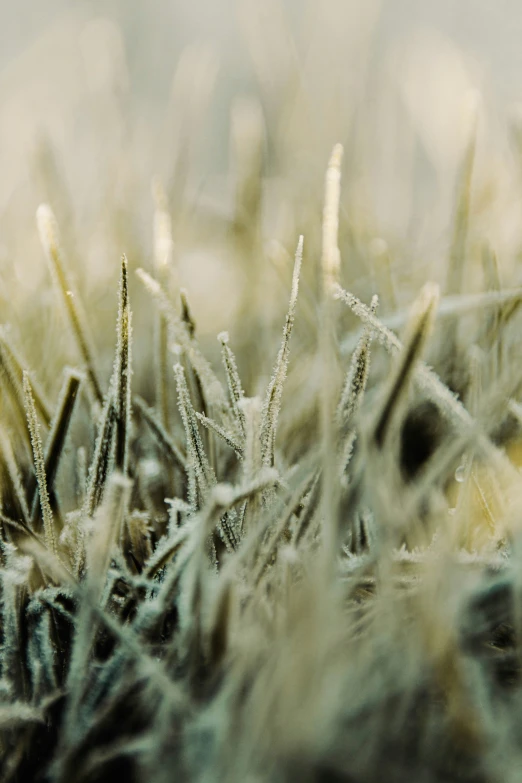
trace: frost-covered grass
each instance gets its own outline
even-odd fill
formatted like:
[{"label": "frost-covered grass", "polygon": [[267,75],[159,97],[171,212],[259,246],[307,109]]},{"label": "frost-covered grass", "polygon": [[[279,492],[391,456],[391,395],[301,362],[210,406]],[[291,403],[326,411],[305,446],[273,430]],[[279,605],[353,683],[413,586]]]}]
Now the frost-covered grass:
[{"label": "frost-covered grass", "polygon": [[[192,291],[181,288],[175,229],[183,230],[183,208],[155,182],[150,258],[135,247],[120,246],[119,282],[110,289],[117,323],[107,331],[107,312],[78,281],[79,263],[69,256],[71,225],[58,225],[50,205],[38,207],[36,226],[49,270],[35,315],[23,303],[20,329],[0,329],[0,751],[2,781],[90,782],[119,780],[149,781],[363,783],[378,781],[517,781],[522,760],[520,664],[521,480],[518,468],[521,421],[517,309],[522,299],[517,273],[506,274],[483,236],[480,241],[481,285],[468,285],[478,268],[472,204],[477,127],[473,122],[457,176],[448,259],[416,294],[399,291],[387,246],[342,208],[343,147],[336,144],[327,163],[322,207],[302,209],[303,225],[271,250],[278,286],[262,277],[267,255],[261,205],[264,188],[258,106],[238,143],[237,203],[223,242],[239,280],[235,295],[226,284],[206,296],[230,302],[230,323],[210,341],[200,330]],[[373,271],[361,279],[353,270],[373,258]],[[106,207],[115,225],[119,206]],[[51,310],[56,322],[36,317]],[[48,350],[46,329],[56,338]]]}]

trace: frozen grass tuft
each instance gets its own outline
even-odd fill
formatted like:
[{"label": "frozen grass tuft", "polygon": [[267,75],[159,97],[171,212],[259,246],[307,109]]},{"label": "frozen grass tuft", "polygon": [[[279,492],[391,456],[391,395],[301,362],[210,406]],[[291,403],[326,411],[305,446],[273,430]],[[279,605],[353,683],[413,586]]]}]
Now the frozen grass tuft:
[{"label": "frozen grass tuft", "polygon": [[[116,780],[148,781],[359,783],[416,781],[484,783],[518,780],[521,760],[520,525],[522,498],[519,469],[522,413],[517,310],[522,299],[520,286],[502,287],[501,263],[485,238],[474,236],[473,189],[477,140],[475,127],[463,152],[442,299],[436,282],[401,291],[392,251],[355,211],[350,172],[341,183],[343,146],[336,144],[325,167],[323,207],[300,211],[303,221],[282,219],[288,241],[272,243],[271,267],[265,256],[263,153],[265,119],[259,103],[246,101],[235,108],[236,201],[226,226],[207,218],[219,238],[225,293],[212,283],[208,301],[224,295],[228,323],[217,325],[211,340],[201,327],[202,305],[178,264],[197,216],[185,205],[183,144],[171,183],[153,185],[153,223],[141,245],[121,229],[121,203],[107,213],[118,251],[107,277],[112,323],[107,331],[104,309],[75,280],[70,226],[62,219],[63,245],[51,207],[39,206],[36,223],[62,311],[55,316],[70,338],[29,367],[9,326],[0,327],[0,779],[20,783],[103,783]],[[467,285],[467,265],[477,245],[486,291]],[[37,340],[44,346],[50,321],[41,320]],[[202,282],[215,259],[202,252]],[[199,108],[185,96],[194,120]]]}]

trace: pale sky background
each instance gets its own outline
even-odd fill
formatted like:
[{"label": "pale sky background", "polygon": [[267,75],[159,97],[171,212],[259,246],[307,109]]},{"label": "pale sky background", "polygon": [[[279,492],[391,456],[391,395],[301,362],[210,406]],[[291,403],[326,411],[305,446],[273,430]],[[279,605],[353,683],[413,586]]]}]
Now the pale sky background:
[{"label": "pale sky background", "polygon": [[[210,182],[213,174],[224,178],[229,169],[231,107],[238,94],[260,95],[272,144],[286,122],[297,169],[307,172],[312,190],[321,182],[328,151],[349,126],[347,104],[363,107],[362,136],[356,149],[366,146],[367,177],[374,177],[374,210],[385,225],[403,234],[418,225],[417,215],[428,214],[433,229],[428,250],[447,223],[456,164],[459,158],[459,116],[468,91],[479,88],[488,110],[488,122],[480,142],[493,136],[506,145],[508,119],[522,102],[522,2],[516,0],[256,0],[19,0],[0,0],[0,212],[22,177],[28,177],[27,162],[41,130],[51,138],[78,200],[82,193],[93,193],[94,173],[106,170],[110,150],[118,150],[122,143],[112,119],[109,97],[104,115],[103,91],[114,89],[104,82],[104,58],[110,49],[114,56],[109,71],[117,82],[119,48],[123,49],[131,118],[136,128],[130,153],[148,179],[161,168],[162,150],[160,139],[173,76],[182,53],[189,44],[206,46],[220,67],[213,75],[214,60],[210,57],[195,80],[210,84],[208,103],[191,166]],[[87,21],[101,17],[113,21],[122,38],[113,45],[110,32],[101,56],[90,50],[95,86],[89,93],[80,45]],[[310,104],[308,117],[302,107],[282,119],[285,71],[291,70],[294,42],[299,75],[304,79]],[[396,192],[412,179],[436,181],[437,197],[444,210],[437,222],[435,197]],[[288,40],[270,19],[281,12],[286,18]],[[405,138],[403,112],[411,112],[414,138]],[[225,202],[219,181],[213,185],[214,202]],[[357,178],[357,159],[346,164],[351,176]],[[93,141],[109,150],[104,158],[93,146]],[[415,172],[402,169],[404,155]],[[256,19],[245,34],[245,17]],[[300,122],[307,121],[299,147]],[[90,110],[94,94],[96,111]]]},{"label": "pale sky background", "polygon": [[[457,166],[462,157],[466,108],[469,96],[477,89],[483,96],[473,194],[473,219],[478,243],[487,237],[500,255],[506,279],[522,284],[522,158],[510,140],[510,120],[522,102],[522,1],[516,0],[79,0],[0,0],[0,283],[17,275],[20,295],[28,300],[46,278],[34,225],[34,214],[41,200],[53,202],[63,224],[74,226],[65,242],[78,249],[86,295],[111,305],[112,263],[125,248],[134,263],[150,263],[152,214],[151,179],[157,175],[166,183],[180,177],[173,169],[176,151],[192,177],[188,203],[202,208],[205,237],[198,224],[180,251],[183,282],[192,292],[197,314],[208,312],[213,327],[216,281],[224,279],[223,263],[205,276],[208,290],[202,290],[201,254],[217,256],[234,208],[234,158],[231,154],[231,113],[238,95],[259,98],[266,124],[264,213],[267,242],[275,239],[288,248],[305,228],[317,248],[325,165],[334,142],[346,143],[341,221],[347,243],[354,224],[364,245],[377,235],[389,242],[398,281],[416,287],[429,278],[440,281],[450,242]],[[49,141],[57,164],[58,184],[41,172],[41,144]],[[169,104],[175,70],[188,46],[200,48],[188,58],[175,101]],[[230,323],[231,282],[219,322],[220,330]],[[198,118],[196,138],[192,139],[192,112]],[[26,275],[31,262],[37,275]],[[110,227],[105,204],[111,204]]]},{"label": "pale sky background", "polygon": [[[241,0],[93,0],[82,2],[66,0],[0,0],[0,65],[4,66],[18,55],[63,13],[81,9],[85,15],[107,15],[118,21],[124,29],[131,67],[135,77],[135,87],[146,85],[148,91],[163,91],[170,78],[180,47],[196,38],[211,39],[223,55],[233,59],[241,45],[235,10],[242,4]],[[379,39],[387,43],[419,27],[430,27],[447,35],[482,63],[501,101],[522,100],[522,4],[517,0],[380,0]],[[291,20],[298,21],[304,7],[309,4],[304,0],[281,0]]]}]

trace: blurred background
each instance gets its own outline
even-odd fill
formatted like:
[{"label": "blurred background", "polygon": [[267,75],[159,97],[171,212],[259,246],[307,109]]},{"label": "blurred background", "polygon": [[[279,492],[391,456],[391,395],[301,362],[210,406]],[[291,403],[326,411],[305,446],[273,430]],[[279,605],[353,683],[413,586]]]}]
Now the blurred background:
[{"label": "blurred background", "polygon": [[[89,314],[100,363],[108,377],[114,344],[115,286],[121,252],[127,253],[131,267],[155,271],[153,234],[154,192],[171,217],[174,244],[169,283],[173,297],[184,286],[202,339],[225,329],[239,347],[261,331],[279,331],[289,289],[292,257],[299,233],[306,235],[302,310],[314,324],[324,173],[333,143],[344,143],[341,243],[344,283],[366,300],[378,289],[384,312],[411,301],[412,295],[428,278],[444,283],[452,231],[457,173],[475,116],[479,116],[464,291],[482,290],[486,283],[478,260],[485,241],[497,252],[502,285],[519,285],[522,226],[520,138],[522,134],[522,8],[516,0],[257,0],[113,0],[70,3],[63,0],[0,0],[0,321],[8,324],[48,386],[56,379],[57,356],[76,360],[38,240],[34,216],[39,202],[48,201],[56,213],[75,286]],[[133,278],[137,362],[146,367],[150,357],[150,301]],[[233,330],[247,313],[249,326]]]}]

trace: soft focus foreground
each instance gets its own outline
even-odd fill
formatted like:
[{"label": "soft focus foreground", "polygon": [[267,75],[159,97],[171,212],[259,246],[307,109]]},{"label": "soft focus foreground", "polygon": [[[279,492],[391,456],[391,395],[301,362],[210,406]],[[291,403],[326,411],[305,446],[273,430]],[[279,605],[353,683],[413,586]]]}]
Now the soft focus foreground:
[{"label": "soft focus foreground", "polygon": [[[435,29],[414,29],[394,37],[390,4],[338,3],[304,6],[241,2],[229,55],[238,79],[221,72],[211,33],[227,44],[226,23],[211,14],[188,47],[175,33],[176,64],[171,86],[153,78],[132,43],[141,14],[93,18],[85,9],[59,18],[5,66],[0,76],[2,176],[0,195],[1,328],[0,333],[0,514],[1,602],[0,757],[5,781],[310,781],[517,781],[521,761],[520,615],[522,479],[519,472],[522,417],[520,361],[521,127],[475,60]],[[151,62],[161,60],[150,39]],[[143,37],[152,37],[144,14]]]}]

